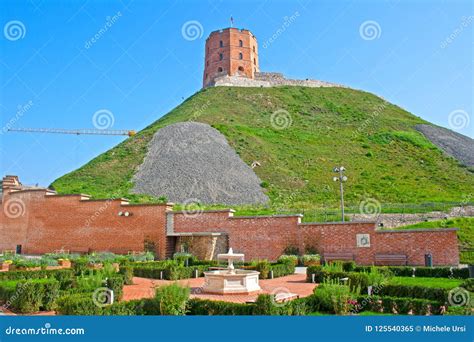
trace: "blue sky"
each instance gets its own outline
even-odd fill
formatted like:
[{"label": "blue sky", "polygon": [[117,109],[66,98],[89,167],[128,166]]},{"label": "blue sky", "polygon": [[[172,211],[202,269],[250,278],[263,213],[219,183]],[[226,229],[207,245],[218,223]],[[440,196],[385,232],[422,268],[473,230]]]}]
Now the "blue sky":
[{"label": "blue sky", "polygon": [[[93,116],[97,111],[106,110],[113,116],[113,129],[143,129],[201,88],[205,39],[211,31],[229,26],[229,18],[233,16],[236,27],[248,28],[256,35],[260,45],[260,68],[265,71],[278,71],[294,78],[314,78],[343,84],[375,93],[425,119],[474,138],[473,93],[473,10],[471,1],[227,1],[175,1],[127,0],[115,1],[3,0],[0,4],[0,115],[0,174],[17,174],[25,184],[49,185],[56,178],[76,168],[125,139],[121,137],[6,133],[7,127],[94,128]],[[183,35],[183,25],[196,21],[197,35]]]}]

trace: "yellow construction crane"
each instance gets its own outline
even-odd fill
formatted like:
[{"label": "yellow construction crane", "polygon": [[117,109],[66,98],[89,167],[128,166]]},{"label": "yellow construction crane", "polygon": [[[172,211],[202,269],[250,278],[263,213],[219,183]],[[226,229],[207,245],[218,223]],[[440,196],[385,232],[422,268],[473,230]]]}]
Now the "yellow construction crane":
[{"label": "yellow construction crane", "polygon": [[130,137],[135,135],[137,131],[131,130],[119,130],[97,129],[77,129],[73,130],[67,129],[61,129],[39,128],[9,128],[8,131],[15,132],[40,133],[52,133],[63,134],[86,135],[126,135]]}]

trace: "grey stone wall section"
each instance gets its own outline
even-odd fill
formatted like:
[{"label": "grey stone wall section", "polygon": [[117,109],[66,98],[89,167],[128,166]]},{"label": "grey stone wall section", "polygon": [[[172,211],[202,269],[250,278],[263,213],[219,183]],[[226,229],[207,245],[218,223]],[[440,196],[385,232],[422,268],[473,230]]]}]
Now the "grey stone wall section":
[{"label": "grey stone wall section", "polygon": [[156,132],[149,144],[146,157],[133,178],[134,186],[132,192],[139,194],[149,194],[157,197],[165,196],[168,201],[187,204],[194,202],[209,204],[239,205],[244,204],[264,204],[268,202],[268,198],[263,192],[260,186],[261,181],[251,168],[243,162],[221,133],[207,124],[192,122],[183,122],[164,127]]},{"label": "grey stone wall section", "polygon": [[341,87],[346,88],[348,87],[338,84],[318,80],[308,79],[304,80],[290,79],[285,78],[283,74],[271,72],[260,72],[255,74],[255,79],[239,76],[230,76],[226,75],[215,78],[213,86],[226,86],[249,87],[265,87],[288,86],[322,87]]}]

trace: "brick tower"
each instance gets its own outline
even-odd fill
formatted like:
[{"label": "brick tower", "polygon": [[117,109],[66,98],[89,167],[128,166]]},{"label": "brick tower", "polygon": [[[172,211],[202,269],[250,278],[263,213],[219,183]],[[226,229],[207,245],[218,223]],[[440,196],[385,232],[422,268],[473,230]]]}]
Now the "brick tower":
[{"label": "brick tower", "polygon": [[242,76],[253,79],[256,72],[259,72],[258,53],[258,47],[256,38],[249,30],[233,28],[228,28],[216,31],[210,34],[206,41],[205,50],[205,65],[203,77],[203,87],[213,85],[214,79],[219,76]]}]

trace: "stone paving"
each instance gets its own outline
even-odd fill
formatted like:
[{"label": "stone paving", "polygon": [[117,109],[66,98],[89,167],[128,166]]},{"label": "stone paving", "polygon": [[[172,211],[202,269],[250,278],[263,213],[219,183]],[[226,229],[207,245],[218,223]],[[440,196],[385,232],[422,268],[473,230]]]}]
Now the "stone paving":
[{"label": "stone paving", "polygon": [[[258,281],[262,290],[254,293],[242,295],[237,294],[229,295],[206,294],[202,292],[202,287],[204,283],[204,278],[197,278],[180,280],[176,281],[183,286],[189,286],[191,289],[191,298],[197,298],[242,303],[255,301],[259,294],[263,293],[276,294],[280,295],[285,294],[294,294],[293,298],[300,297],[306,297],[313,293],[313,290],[316,285],[311,283],[306,283],[306,274],[295,274],[278,278]],[[126,285],[124,288],[123,300],[129,300],[154,297],[155,288],[164,285],[173,283],[173,281],[165,280],[159,280],[133,277],[134,285]]]}]

